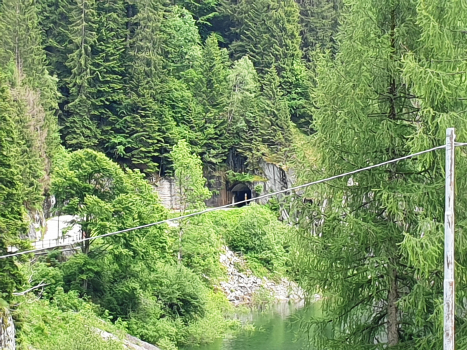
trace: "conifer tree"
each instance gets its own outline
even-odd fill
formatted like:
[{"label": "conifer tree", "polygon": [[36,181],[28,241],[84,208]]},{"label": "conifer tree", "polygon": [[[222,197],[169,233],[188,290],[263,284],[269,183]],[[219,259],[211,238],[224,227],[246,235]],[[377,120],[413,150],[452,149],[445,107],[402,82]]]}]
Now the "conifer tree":
[{"label": "conifer tree", "polygon": [[[442,348],[442,283],[443,260],[442,253],[444,210],[444,158],[437,152],[366,171],[310,190],[307,196],[312,197],[315,204],[301,215],[303,230],[297,246],[301,277],[310,290],[318,288],[324,295],[322,318],[312,320],[316,327],[311,335],[318,349],[357,349],[408,348],[423,349]],[[359,0],[348,5],[343,18],[342,31],[338,36],[340,49],[335,61],[328,55],[321,55],[317,65],[317,83],[314,92],[316,107],[314,114],[316,132],[313,145],[316,154],[315,175],[307,179],[339,174],[413,153],[444,143],[446,127],[457,126],[459,139],[466,138],[462,99],[466,90],[461,81],[467,76],[464,69],[458,70],[459,60],[466,48],[454,45],[460,38],[459,3],[448,1],[442,15],[437,1],[414,2]],[[465,188],[465,157],[457,157],[459,191]],[[456,265],[463,271],[465,264],[464,243],[460,239]],[[464,321],[458,319],[458,344],[465,342]],[[463,209],[466,199],[457,197],[456,205]],[[464,312],[464,305],[458,299],[460,315]],[[457,218],[462,222],[465,214],[461,209]],[[458,288],[463,291],[464,280],[460,278]],[[458,60],[456,66],[443,60]]]},{"label": "conifer tree", "polygon": [[235,23],[233,30],[238,39],[233,42],[230,47],[236,57],[248,55],[254,64],[260,76],[264,77],[271,67],[275,68],[280,79],[281,87],[287,100],[290,112],[297,123],[303,119],[308,120],[311,119],[304,106],[311,103],[309,94],[308,79],[302,58],[303,54],[300,47],[301,41],[300,37],[299,10],[298,5],[292,0],[281,1],[275,0],[241,0],[234,4],[228,4],[225,11],[230,14]]},{"label": "conifer tree", "polygon": [[97,2],[96,10],[98,17],[96,35],[96,43],[93,49],[91,91],[90,95],[93,105],[92,113],[98,124],[99,129],[102,135],[101,148],[104,148],[107,143],[112,137],[112,127],[111,122],[119,118],[118,116],[124,97],[124,85],[126,40],[127,36],[125,22],[125,18],[126,14],[124,0],[105,0]]},{"label": "conifer tree", "polygon": [[271,66],[275,66],[278,71],[279,75],[288,70],[293,63],[301,60],[302,54],[300,50],[300,41],[299,12],[298,7],[293,1],[261,0],[256,1],[250,0],[241,0],[235,5],[231,5],[229,11],[236,23],[236,27],[232,30],[238,35],[239,39],[231,44],[231,49],[237,58],[248,55],[253,62],[256,68],[260,74],[266,74],[266,72]]},{"label": "conifer tree", "polygon": [[302,50],[309,59],[311,59],[310,54],[319,47],[323,49],[335,49],[335,41],[334,37],[337,33],[339,11],[342,7],[341,0],[296,0],[300,7],[301,39]]},{"label": "conifer tree", "polygon": [[[38,0],[35,2],[38,11],[39,21],[43,34],[43,40],[47,61],[50,68],[50,72],[58,78],[57,85],[59,90],[64,97],[69,95],[67,83],[67,79],[71,74],[70,68],[66,64],[68,57],[72,52],[73,48],[71,38],[69,34],[71,9],[73,2],[70,0]],[[61,104],[65,103],[62,96]]]},{"label": "conifer tree", "polygon": [[136,3],[138,13],[132,20],[136,28],[129,44],[126,90],[125,92],[126,98],[122,106],[120,116],[112,121],[114,131],[112,138],[107,144],[107,149],[114,153],[115,157],[147,171],[156,171],[164,154],[168,153],[167,147],[171,142],[174,124],[171,110],[163,106],[160,102],[162,98],[162,78],[161,73],[164,67],[164,60],[162,56],[163,48],[163,35],[161,27],[165,12],[165,0],[143,0]]},{"label": "conifer tree", "polygon": [[262,139],[262,143],[270,147],[271,151],[277,154],[285,155],[284,153],[285,149],[290,142],[290,115],[286,100],[284,97],[280,87],[280,81],[275,68],[274,67],[269,70],[264,79],[262,86],[262,111],[264,114],[261,127]]},{"label": "conifer tree", "polygon": [[26,77],[27,83],[33,87],[38,87],[47,73],[45,67],[45,57],[41,43],[42,35],[39,26],[35,5],[33,0],[7,0],[2,3],[1,8],[0,27],[2,34],[0,40],[0,44],[2,48],[0,55],[0,61],[3,67],[7,67],[9,63],[13,63],[18,77],[18,82]]},{"label": "conifer tree", "polygon": [[[15,111],[13,107],[13,102],[9,93],[9,89],[3,75],[0,76],[0,185],[0,203],[3,207],[0,211],[0,255],[8,254],[7,247],[19,244],[19,238],[26,230],[26,226],[23,220],[24,213],[23,200],[23,189],[20,168],[17,162],[20,155],[17,128],[14,122]],[[22,278],[14,259],[0,259],[0,298],[9,301],[12,296],[12,292],[22,283]]]},{"label": "conifer tree", "polygon": [[33,1],[24,0],[18,1],[8,0],[2,3],[0,18],[0,27],[3,34],[0,38],[0,64],[4,69],[8,69],[12,96],[15,100],[15,121],[20,137],[23,141],[21,148],[21,157],[17,160],[21,166],[29,210],[41,203],[43,188],[48,186],[47,179],[51,164],[51,158],[58,144],[58,137],[56,115],[58,94],[56,88],[56,81],[49,75],[46,65],[46,59],[42,44],[42,36],[38,21],[36,5]]},{"label": "conifer tree", "polygon": [[93,49],[96,43],[97,38],[96,27],[97,20],[96,13],[96,5],[94,0],[77,0],[69,3],[70,20],[70,25],[68,33],[70,42],[70,54],[66,63],[72,73],[67,79],[69,94],[67,103],[65,110],[62,135],[67,146],[73,149],[97,147],[100,140],[101,134],[95,116],[93,115],[94,103],[91,96],[95,93],[95,89],[92,85],[93,72]]},{"label": "conifer tree", "polygon": [[205,118],[205,124],[203,130],[204,137],[206,145],[205,150],[204,160],[213,163],[218,163],[224,160],[227,154],[229,147],[229,141],[227,140],[225,111],[227,106],[229,95],[229,82],[228,78],[230,73],[229,68],[230,63],[228,57],[227,49],[220,49],[215,35],[212,35],[207,38],[202,52],[201,63],[199,69],[199,82],[195,86],[194,94],[203,108]]},{"label": "conifer tree", "polygon": [[162,54],[165,59],[165,65],[170,75],[177,78],[181,77],[183,73],[197,63],[197,54],[201,47],[201,39],[194,20],[190,13],[184,9],[176,6],[169,9],[165,18],[162,23],[161,27],[163,35],[163,50]]},{"label": "conifer tree", "polygon": [[246,56],[235,62],[233,67],[229,76],[230,90],[230,94],[226,114],[226,133],[229,141],[225,143],[229,149],[232,147],[238,150],[245,156],[253,160],[257,160],[261,155],[261,147],[262,143],[261,134],[261,128],[262,122],[261,118],[260,87],[258,76],[251,60]]},{"label": "conifer tree", "polygon": [[213,30],[214,29],[212,23],[219,15],[218,10],[219,0],[175,0],[174,3],[188,10],[193,16],[196,22],[199,29],[200,34],[203,39],[207,39]]}]

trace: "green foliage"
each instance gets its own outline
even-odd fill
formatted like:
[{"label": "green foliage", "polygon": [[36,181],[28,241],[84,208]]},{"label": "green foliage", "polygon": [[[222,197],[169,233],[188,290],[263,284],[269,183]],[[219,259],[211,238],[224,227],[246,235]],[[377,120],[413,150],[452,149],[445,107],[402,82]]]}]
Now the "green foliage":
[{"label": "green foliage", "polygon": [[[27,228],[24,218],[25,208],[23,205],[24,198],[21,171],[16,161],[20,155],[19,149],[21,144],[19,139],[17,130],[14,123],[15,112],[13,108],[13,102],[10,95],[8,87],[5,82],[3,76],[0,76],[0,192],[0,202],[3,208],[0,212],[0,253],[4,255],[9,253],[7,247],[17,245],[20,247],[28,244],[19,242],[20,235],[25,233]],[[13,291],[21,285],[23,278],[14,259],[0,259],[0,299],[4,299],[10,301]]]},{"label": "green foliage", "polygon": [[94,100],[91,98],[95,90],[92,85],[93,65],[92,51],[96,42],[97,38],[96,28],[97,24],[97,15],[94,0],[80,0],[75,3],[70,2],[69,11],[69,26],[68,31],[70,46],[69,45],[70,53],[65,63],[71,74],[66,79],[69,91],[68,102],[65,107],[65,117],[63,135],[67,146],[73,149],[88,148],[96,147],[99,143],[101,131],[98,127],[98,120],[93,116]]},{"label": "green foliage", "polygon": [[[139,172],[123,171],[118,165],[107,158],[104,154],[89,150],[80,150],[72,153],[62,159],[63,163],[58,166],[53,177],[52,189],[63,212],[80,217],[75,223],[81,225],[84,237],[88,237],[109,232],[114,229],[120,229],[137,226],[161,220],[165,215],[165,209],[161,206],[157,195]],[[124,236],[127,238],[114,237],[112,241],[123,249],[128,248],[135,254],[136,242],[130,243],[138,237],[145,237],[145,233],[150,232],[149,239],[158,246],[162,255],[167,248],[166,237],[160,234],[162,228],[153,228]],[[83,246],[85,254],[89,252],[89,241],[85,241]],[[158,243],[155,236],[159,234],[160,239]]]},{"label": "green foliage", "polygon": [[184,140],[180,140],[171,153],[171,158],[173,162],[174,174],[179,190],[182,211],[184,211],[188,208],[193,209],[199,208],[204,206],[204,201],[210,198],[211,194],[209,190],[205,187],[206,183],[206,180],[203,175],[202,162],[198,155],[192,154],[188,144]]},{"label": "green foliage", "polygon": [[262,308],[272,304],[274,301],[274,296],[271,295],[271,291],[270,291],[262,286],[253,293],[251,302],[253,307],[258,308]]},{"label": "green foliage", "polygon": [[211,285],[225,274],[224,269],[219,260],[219,256],[223,250],[222,245],[221,237],[218,233],[217,228],[209,217],[202,216],[195,217],[184,223],[183,228],[183,264],[199,276],[204,280],[208,280]]},{"label": "green foliage", "polygon": [[222,338],[226,333],[236,331],[240,329],[241,325],[239,321],[230,319],[227,317],[234,311],[232,306],[222,292],[216,292],[210,291],[207,296],[206,311],[206,316],[191,322],[183,333],[183,337],[180,343],[185,345],[194,345],[210,343],[217,339]]},{"label": "green foliage", "polygon": [[260,184],[258,186],[257,184],[254,188],[254,190],[257,195],[261,195],[263,193],[264,189],[264,185]]},{"label": "green foliage", "polygon": [[313,51],[319,49],[336,49],[335,37],[337,33],[339,12],[343,5],[343,0],[305,0],[296,2],[300,5],[300,18],[301,28],[302,48],[308,59],[312,59]]},{"label": "green foliage", "polygon": [[226,177],[229,182],[232,183],[238,183],[236,182],[245,183],[250,183],[254,181],[255,175],[254,175],[247,173],[237,173],[229,169],[226,173]]},{"label": "green foliage", "polygon": [[[313,203],[297,207],[298,221],[302,229],[294,249],[302,283],[310,291],[320,291],[324,296],[322,317],[313,319],[311,323],[316,326],[311,334],[311,339],[318,349],[379,349],[383,348],[416,349],[442,348],[442,249],[439,244],[442,239],[442,227],[437,224],[444,221],[444,158],[435,153],[360,174],[308,190],[304,197],[313,199]],[[314,121],[315,133],[312,143],[315,160],[302,175],[306,182],[375,164],[419,151],[444,143],[446,127],[455,125],[459,139],[465,138],[465,83],[465,63],[461,52],[465,52],[465,43],[459,38],[461,5],[456,2],[417,1],[358,1],[348,2],[339,36],[339,52],[334,60],[330,54],[317,55]],[[456,260],[458,282],[462,285],[465,262],[463,242],[457,241],[459,251]],[[465,157],[458,156],[457,161],[457,190],[462,192],[465,185]],[[458,342],[465,340],[463,320],[458,319],[456,327]],[[456,207],[464,208],[464,198],[456,197]],[[462,208],[458,218],[462,223],[463,212]]]},{"label": "green foliage", "polygon": [[247,256],[257,260],[270,271],[275,271],[279,272],[283,271],[287,264],[286,243],[288,228],[277,220],[276,216],[266,208],[252,204],[244,209],[237,222],[234,227],[230,231],[226,233],[226,241],[229,247],[233,250],[247,255]]},{"label": "green foliage", "polygon": [[[78,298],[77,294],[70,293],[65,294],[59,288],[54,301],[36,300],[32,297],[23,296],[19,307],[15,312],[15,316],[20,318],[20,325],[18,329],[17,340],[19,344],[19,349],[37,348],[47,350],[71,349],[88,350],[108,350],[123,349],[123,334],[118,328],[99,318],[94,311],[92,305]],[[111,332],[115,338],[104,339],[100,332],[104,331]]]}]

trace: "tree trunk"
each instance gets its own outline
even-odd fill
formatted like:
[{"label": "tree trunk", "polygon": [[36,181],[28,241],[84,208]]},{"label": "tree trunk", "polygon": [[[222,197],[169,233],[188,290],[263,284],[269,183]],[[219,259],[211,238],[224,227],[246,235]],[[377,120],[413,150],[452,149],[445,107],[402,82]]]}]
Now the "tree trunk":
[{"label": "tree trunk", "polygon": [[398,324],[398,312],[397,303],[398,299],[397,280],[397,270],[392,269],[390,273],[390,285],[388,295],[388,341],[388,346],[390,347],[398,345],[399,341]]},{"label": "tree trunk", "polygon": [[5,350],[16,350],[15,341],[15,327],[11,315],[7,309],[0,308],[0,349]]},{"label": "tree trunk", "polygon": [[[182,241],[183,231],[181,227],[180,226],[179,233],[179,244],[178,259],[178,263],[181,263],[182,257]],[[181,221],[180,224],[178,225],[181,225]]]}]

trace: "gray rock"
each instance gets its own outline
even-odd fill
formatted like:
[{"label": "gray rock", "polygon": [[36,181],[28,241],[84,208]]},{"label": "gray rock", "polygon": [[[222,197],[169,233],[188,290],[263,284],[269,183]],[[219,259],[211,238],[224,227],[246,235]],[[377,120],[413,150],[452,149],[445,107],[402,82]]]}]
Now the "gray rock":
[{"label": "gray rock", "polygon": [[220,261],[226,268],[228,276],[228,282],[220,282],[220,288],[227,295],[227,299],[235,305],[246,304],[250,304],[254,293],[260,288],[264,288],[265,290],[269,291],[270,295],[278,301],[299,301],[304,299],[304,291],[295,283],[284,278],[278,283],[269,280],[265,277],[261,278],[254,276],[251,271],[239,272],[235,266],[236,262],[245,267],[245,262],[242,258],[235,255],[228,247],[224,247],[225,253],[220,255]]},{"label": "gray rock", "polygon": [[16,350],[15,335],[15,327],[10,312],[6,309],[0,307],[0,349],[5,350]]}]

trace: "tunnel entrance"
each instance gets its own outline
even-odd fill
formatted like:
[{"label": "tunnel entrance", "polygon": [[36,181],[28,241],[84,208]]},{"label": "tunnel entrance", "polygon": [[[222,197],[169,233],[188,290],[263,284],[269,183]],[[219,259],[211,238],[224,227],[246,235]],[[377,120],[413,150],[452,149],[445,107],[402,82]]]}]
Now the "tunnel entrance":
[{"label": "tunnel entrance", "polygon": [[[232,197],[232,203],[235,203],[247,200],[252,198],[252,194],[250,189],[247,185],[243,184],[237,184],[231,189]],[[246,205],[249,203],[239,203],[236,207],[241,207]]]}]

